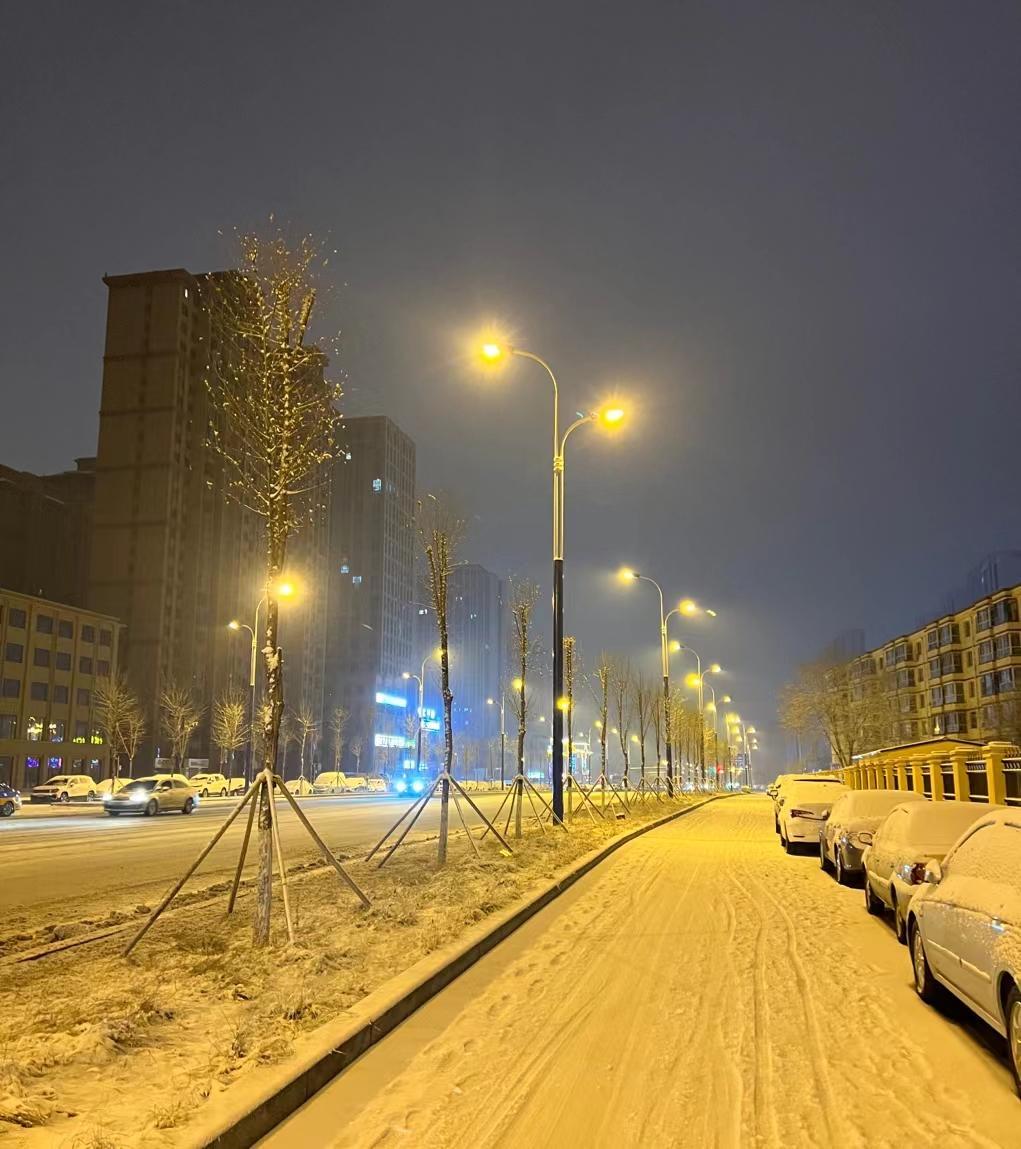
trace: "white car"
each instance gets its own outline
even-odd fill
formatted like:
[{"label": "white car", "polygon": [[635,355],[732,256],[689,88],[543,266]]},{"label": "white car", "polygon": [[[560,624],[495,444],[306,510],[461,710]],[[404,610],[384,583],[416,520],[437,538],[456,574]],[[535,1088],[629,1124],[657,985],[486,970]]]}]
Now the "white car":
[{"label": "white car", "polygon": [[100,799],[105,795],[111,793],[115,793],[124,786],[133,780],[129,775],[122,775],[115,777],[108,777],[96,784],[95,788],[97,795]]},{"label": "white car", "polygon": [[835,778],[822,774],[814,776],[803,776],[781,786],[778,796],[778,815],[780,842],[788,854],[794,853],[796,847],[808,845],[814,850],[818,849],[819,834],[826,815],[840,797],[847,793],[848,788]]},{"label": "white car", "polygon": [[908,908],[907,929],[916,990],[921,999],[931,1003],[938,995],[939,986],[945,987],[1005,1039],[1016,1086],[1021,1094],[1021,809],[1000,807],[980,815],[940,862],[929,860],[923,879]]},{"label": "white car", "polygon": [[862,854],[869,842],[873,833],[894,807],[903,804],[926,802],[924,795],[916,792],[890,789],[853,790],[845,794],[834,804],[820,830],[819,841],[820,866],[824,870],[832,869],[839,884],[845,884],[863,874]]},{"label": "white car", "polygon": [[248,784],[244,776],[227,776],[228,791],[230,795],[243,795],[248,788]]},{"label": "white car", "polygon": [[290,780],[285,783],[287,789],[292,795],[299,796],[307,796],[314,792],[313,784],[303,775],[295,779]]},{"label": "white car", "polygon": [[367,791],[377,793],[388,793],[388,788],[386,779],[379,777],[370,777],[367,781]]},{"label": "white car", "polygon": [[866,909],[873,914],[881,914],[887,909],[893,911],[897,938],[906,945],[906,920],[910,900],[923,881],[926,863],[933,858],[940,862],[960,835],[989,810],[1001,807],[981,807],[969,802],[948,801],[926,802],[895,807],[874,832],[863,854]]},{"label": "white car", "polygon": [[192,775],[188,782],[203,798],[211,796],[226,797],[230,791],[230,782],[222,773],[211,773],[207,772]]},{"label": "white car", "polygon": [[346,775],[340,771],[323,771],[318,774],[313,783],[313,794],[342,794],[348,789],[346,785]]},{"label": "white car", "polygon": [[29,795],[29,801],[33,803],[66,803],[73,799],[95,800],[99,791],[98,785],[94,779],[87,775],[59,775],[51,778],[46,782],[32,788]]},{"label": "white car", "polygon": [[778,835],[780,831],[780,811],[783,799],[783,791],[791,785],[801,780],[812,781],[820,779],[832,780],[830,775],[814,773],[806,773],[802,774],[780,774],[767,791],[772,800],[774,808],[774,830]]}]

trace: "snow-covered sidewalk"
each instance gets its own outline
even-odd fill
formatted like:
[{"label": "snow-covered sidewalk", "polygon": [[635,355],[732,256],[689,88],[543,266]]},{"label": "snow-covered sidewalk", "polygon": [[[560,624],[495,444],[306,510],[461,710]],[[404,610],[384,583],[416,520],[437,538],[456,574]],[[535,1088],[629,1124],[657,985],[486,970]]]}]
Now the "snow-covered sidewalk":
[{"label": "snow-covered sidewalk", "polygon": [[767,802],[750,796],[713,804],[626,846],[430,1003],[262,1143],[272,1149],[315,1146],[403,1146],[519,1149],[591,1147],[761,1147],[771,1149],[981,1149],[1021,1145],[1021,1105],[994,1039],[958,1011],[946,1017],[915,999],[907,950],[898,945],[888,924],[866,916],[861,890],[840,888],[811,857],[788,858],[778,847]]}]

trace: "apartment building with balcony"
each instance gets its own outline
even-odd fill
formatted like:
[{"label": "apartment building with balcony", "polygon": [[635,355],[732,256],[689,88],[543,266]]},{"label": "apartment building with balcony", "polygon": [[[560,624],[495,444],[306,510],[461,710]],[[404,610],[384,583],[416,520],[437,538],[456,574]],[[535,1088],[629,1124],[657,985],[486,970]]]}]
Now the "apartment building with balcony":
[{"label": "apartment building with balcony", "polygon": [[34,596],[0,589],[0,780],[24,790],[60,773],[90,774],[98,781],[110,772],[110,755],[96,724],[95,683],[117,674],[120,626],[116,618]]},{"label": "apartment building with balcony", "polygon": [[853,668],[861,678],[873,678],[889,705],[894,735],[905,743],[944,735],[978,741],[1001,740],[1016,742],[1021,738],[1021,584],[993,592],[956,612],[935,619],[911,633],[896,638],[854,660]]}]

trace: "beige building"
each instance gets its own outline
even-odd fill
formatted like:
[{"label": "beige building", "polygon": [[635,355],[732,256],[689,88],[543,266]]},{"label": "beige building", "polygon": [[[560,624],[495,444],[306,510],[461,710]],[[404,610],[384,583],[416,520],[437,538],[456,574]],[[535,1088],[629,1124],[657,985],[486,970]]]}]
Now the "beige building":
[{"label": "beige building", "polygon": [[89,773],[98,781],[109,773],[109,751],[97,729],[94,698],[96,680],[116,675],[118,666],[119,624],[115,618],[37,597],[0,589],[0,779],[23,790],[59,773]]},{"label": "beige building", "polygon": [[857,671],[865,677],[876,676],[889,699],[898,741],[909,742],[944,736],[957,737],[980,742],[1003,740],[1016,743],[1021,739],[1021,586],[1013,586],[983,597],[962,610],[936,619],[917,630],[901,636],[853,661]]}]

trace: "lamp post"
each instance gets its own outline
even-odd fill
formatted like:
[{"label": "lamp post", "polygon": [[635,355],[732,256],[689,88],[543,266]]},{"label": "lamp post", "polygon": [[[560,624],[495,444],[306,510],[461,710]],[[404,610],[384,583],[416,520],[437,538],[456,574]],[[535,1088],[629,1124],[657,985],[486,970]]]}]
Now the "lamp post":
[{"label": "lamp post", "polygon": [[[563,548],[564,450],[568,436],[578,427],[599,418],[598,414],[581,416],[570,425],[561,439],[559,432],[559,386],[553,370],[543,358],[527,350],[495,342],[486,342],[480,347],[484,360],[494,363],[508,356],[515,356],[535,362],[546,372],[553,386],[553,416],[552,437],[553,455],[552,524],[553,588],[552,605],[553,609],[552,756],[552,786],[551,805],[554,821],[562,823],[564,815],[563,787],[564,777],[563,746],[564,712],[560,705],[564,687],[564,561]],[[624,412],[617,408],[612,408],[603,415],[607,422],[620,422]]]},{"label": "lamp post", "polygon": [[427,662],[438,652],[430,651],[422,661],[419,674],[408,672],[402,672],[402,678],[407,681],[414,679],[417,684],[417,719],[416,752],[416,775],[420,772],[421,766],[424,711],[424,684]]},{"label": "lamp post", "polygon": [[637,572],[627,570],[622,574],[636,581],[644,581],[653,585],[657,590],[659,597],[661,665],[663,696],[664,730],[666,749],[667,792],[669,797],[673,797],[673,753],[670,733],[669,710],[670,689],[669,666],[669,655],[667,635],[667,616],[662,588],[655,579]]},{"label": "lamp post", "polygon": [[[505,750],[506,742],[505,719],[505,704],[506,698],[504,690],[501,685],[499,708],[500,724],[500,775],[501,791],[505,790]],[[487,705],[495,705],[494,699],[487,697]]]},{"label": "lamp post", "polygon": [[[239,633],[242,629],[248,631],[250,638],[250,668],[249,679],[250,701],[250,723],[248,745],[248,774],[245,781],[249,783],[254,775],[254,731],[256,719],[256,685],[259,615],[262,608],[267,602],[268,595],[264,594],[256,605],[252,627],[233,618],[227,625],[229,629]],[[276,589],[277,596],[285,599],[293,597],[295,592],[293,584],[287,580],[279,584]]]}]

